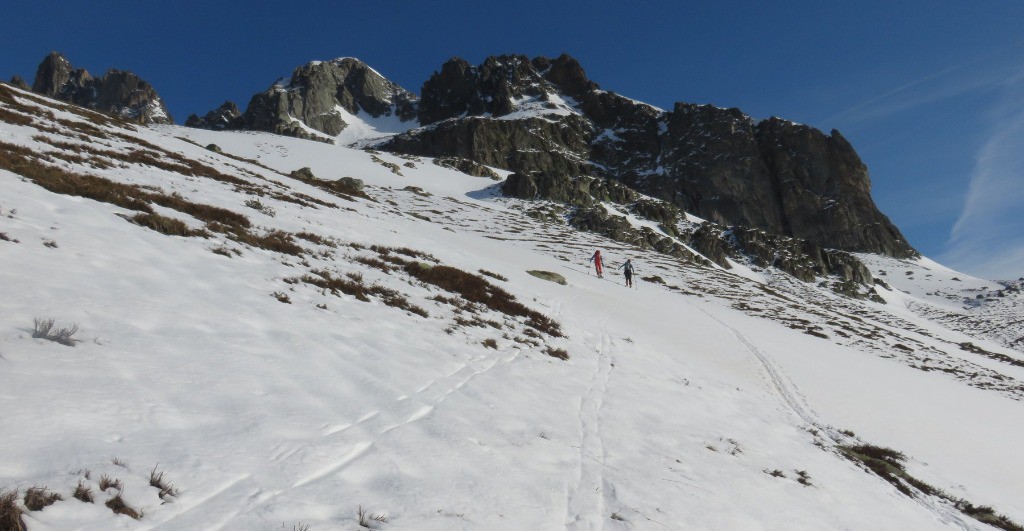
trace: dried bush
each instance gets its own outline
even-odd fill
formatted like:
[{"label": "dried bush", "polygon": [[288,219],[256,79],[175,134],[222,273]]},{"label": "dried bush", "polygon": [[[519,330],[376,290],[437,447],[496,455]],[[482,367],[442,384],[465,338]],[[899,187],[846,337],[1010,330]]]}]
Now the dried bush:
[{"label": "dried bush", "polygon": [[555,358],[563,360],[568,360],[569,356],[568,352],[564,349],[558,348],[548,347],[545,352],[548,355]]},{"label": "dried bush", "polygon": [[68,346],[74,346],[79,341],[73,337],[79,330],[78,324],[74,324],[66,327],[57,327],[54,318],[42,319],[35,317],[32,337],[55,342]]},{"label": "dried bush", "polygon": [[105,505],[109,508],[116,514],[121,514],[126,515],[136,520],[141,519],[143,515],[141,512],[127,505],[124,500],[120,491],[115,497],[107,501]]},{"label": "dried bush", "polygon": [[479,273],[485,276],[487,276],[498,280],[507,282],[509,279],[503,275],[482,269],[478,269]]},{"label": "dried bush", "polygon": [[387,515],[383,513],[377,514],[370,514],[365,511],[361,505],[357,508],[357,514],[358,524],[362,527],[371,528],[371,521],[386,523],[389,519]]},{"label": "dried bush", "polygon": [[159,490],[158,496],[163,499],[167,496],[178,497],[179,491],[170,482],[165,480],[164,477],[165,473],[163,471],[157,472],[157,464],[151,471],[149,482],[149,485]]},{"label": "dried bush", "polygon": [[121,491],[123,488],[123,483],[118,479],[113,479],[103,473],[99,481],[98,486],[101,491],[105,491],[112,488]]},{"label": "dried bush", "polygon": [[27,490],[23,499],[25,507],[30,511],[38,511],[58,501],[64,500],[60,493],[51,492],[45,487],[34,486]]},{"label": "dried bush", "polygon": [[495,339],[491,338],[490,338],[483,340],[482,343],[485,347],[491,348],[496,350],[498,349],[498,345]]},{"label": "dried bush", "polygon": [[316,244],[334,248],[338,247],[335,243],[329,239],[313,233],[303,231],[303,232],[294,233],[296,237],[310,242]]},{"label": "dried bush", "polygon": [[9,491],[5,489],[0,489],[0,529],[7,531],[25,531],[26,527],[22,518],[22,510],[18,503],[18,490]]},{"label": "dried bush", "polygon": [[180,220],[164,216],[154,213],[140,213],[129,218],[133,223],[154,230],[163,234],[174,236],[182,236],[186,237],[206,234],[205,232],[192,230],[187,224]]},{"label": "dried bush", "polygon": [[94,503],[94,497],[92,493],[91,488],[87,485],[80,479],[73,494],[73,497],[83,502],[90,503]]},{"label": "dried bush", "polygon": [[466,272],[453,267],[440,265],[431,267],[429,264],[408,262],[404,269],[409,275],[423,282],[460,295],[468,301],[482,304],[488,308],[510,316],[525,317],[528,326],[554,337],[562,337],[560,325],[546,316],[523,305],[511,293],[491,284],[481,276]]}]

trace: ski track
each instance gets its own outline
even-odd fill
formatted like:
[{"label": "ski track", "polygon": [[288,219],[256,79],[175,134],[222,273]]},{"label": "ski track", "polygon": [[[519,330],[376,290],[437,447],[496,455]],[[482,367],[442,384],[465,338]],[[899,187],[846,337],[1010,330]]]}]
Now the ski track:
[{"label": "ski track", "polygon": [[[770,388],[774,390],[788,410],[806,424],[827,435],[831,444],[835,446],[840,444],[843,436],[834,428],[819,421],[816,413],[807,405],[806,400],[793,383],[781,373],[770,357],[759,349],[742,333],[704,309],[686,301],[692,306],[729,331],[755,359],[764,373]],[[957,511],[938,501],[931,496],[921,497],[914,496],[912,499],[931,512],[944,524],[952,524],[966,531],[979,528],[969,522]]]},{"label": "ski track", "polygon": [[587,392],[580,398],[579,414],[580,436],[577,480],[567,493],[566,512],[566,529],[577,530],[589,530],[604,529],[606,493],[611,490],[604,474],[606,453],[601,434],[601,411],[614,364],[612,356],[612,342],[607,330],[607,323],[621,302],[621,298],[610,306],[600,322],[601,335],[595,348],[596,352],[595,366]]},{"label": "ski track", "polygon": [[[158,528],[174,520],[174,528],[197,528],[222,529],[239,514],[257,511],[290,489],[298,489],[344,472],[349,466],[371,453],[379,438],[394,430],[426,418],[451,395],[457,392],[477,378],[499,367],[507,366],[519,358],[522,350],[515,348],[510,355],[503,357],[480,357],[470,360],[448,375],[429,382],[411,394],[397,397],[389,409],[368,411],[355,421],[327,429],[319,440],[296,446],[279,445],[273,449],[268,464],[293,476],[289,489],[264,491],[258,479],[248,473],[198,500],[184,511],[152,528]],[[250,492],[245,502],[218,524],[198,523],[179,527],[187,523],[176,520],[197,508],[212,503],[230,503],[229,498],[241,498],[246,492]],[[354,431],[352,436],[345,435]]]}]

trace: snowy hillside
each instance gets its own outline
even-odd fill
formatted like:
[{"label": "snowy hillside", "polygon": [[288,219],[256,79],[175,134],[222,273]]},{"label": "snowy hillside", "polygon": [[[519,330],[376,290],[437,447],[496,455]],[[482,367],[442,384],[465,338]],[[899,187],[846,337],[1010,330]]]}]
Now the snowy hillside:
[{"label": "snowy hillside", "polygon": [[[1020,289],[959,275],[925,259],[910,262],[864,254],[885,304],[848,298],[772,269],[694,265],[526,215],[529,203],[498,196],[495,180],[463,174],[422,159],[267,134],[129,125],[0,84],[0,490],[0,527],[11,525],[4,508],[18,507],[28,530],[88,529],[416,529],[991,529],[1024,523],[1024,353]],[[78,325],[69,345],[32,336],[51,317],[56,329]],[[627,290],[616,267],[631,257],[642,280]],[[595,277],[587,261],[596,248],[607,256],[606,278]],[[564,285],[527,273],[555,272]]]}]

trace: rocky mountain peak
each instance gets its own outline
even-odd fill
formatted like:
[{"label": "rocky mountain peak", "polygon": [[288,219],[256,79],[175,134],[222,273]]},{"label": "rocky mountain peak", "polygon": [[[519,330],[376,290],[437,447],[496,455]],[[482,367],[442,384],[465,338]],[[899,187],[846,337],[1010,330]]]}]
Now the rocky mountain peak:
[{"label": "rocky mountain peak", "polygon": [[350,58],[339,58],[329,61],[314,61],[296,68],[287,84],[276,83],[264,92],[255,95],[236,123],[239,128],[271,131],[280,134],[327,141],[331,141],[350,125],[351,118],[346,119],[345,114],[368,118],[396,117],[400,122],[415,119],[417,99],[415,95],[387,79],[358,59]]},{"label": "rocky mountain peak", "polygon": [[585,71],[576,59],[566,54],[562,54],[554,60],[543,57],[538,57],[533,60],[534,67],[541,72],[543,76],[557,87],[563,93],[576,99],[581,99],[586,94],[599,88],[597,84],[587,78]]},{"label": "rocky mountain peak", "polygon": [[422,87],[419,114],[421,124],[425,125],[464,115],[477,116],[489,114],[495,117],[502,117],[514,111],[518,102],[524,98],[548,99],[549,95],[560,94],[576,98],[598,86],[587,79],[582,68],[576,60],[564,54],[555,60],[539,57],[532,60],[522,55],[505,55],[488,57],[477,67],[460,58],[452,58],[444,64],[439,72],[435,72]]},{"label": "rocky mountain peak", "polygon": [[53,50],[50,54],[45,57],[38,67],[32,89],[32,91],[50,97],[57,97],[59,92],[66,86],[70,79],[73,69],[69,61],[61,54]]},{"label": "rocky mountain peak", "polygon": [[32,89],[36,93],[117,116],[126,120],[144,124],[153,123],[173,123],[173,120],[156,91],[152,86],[131,72],[111,69],[103,77],[95,78],[83,69],[75,69],[63,55],[57,52],[51,52],[38,67]]}]

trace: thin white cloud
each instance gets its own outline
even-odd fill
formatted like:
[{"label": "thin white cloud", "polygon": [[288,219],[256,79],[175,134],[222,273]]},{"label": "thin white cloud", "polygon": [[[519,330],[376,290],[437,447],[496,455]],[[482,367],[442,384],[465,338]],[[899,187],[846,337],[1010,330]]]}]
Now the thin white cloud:
[{"label": "thin white cloud", "polygon": [[990,113],[992,124],[987,140],[977,154],[962,212],[952,229],[945,250],[939,258],[949,265],[977,275],[995,279],[1024,277],[1024,75],[1019,74],[1005,80],[1001,85],[1001,93]]},{"label": "thin white cloud", "polygon": [[818,121],[816,123],[828,123],[843,122],[849,124],[869,122],[888,117],[895,114],[968,94],[1001,87],[1006,81],[1020,71],[1021,65],[1007,63],[1001,52],[1019,50],[1021,43],[1016,43],[1005,50],[1001,50],[977,57],[968,61],[936,71],[898,86]]}]

